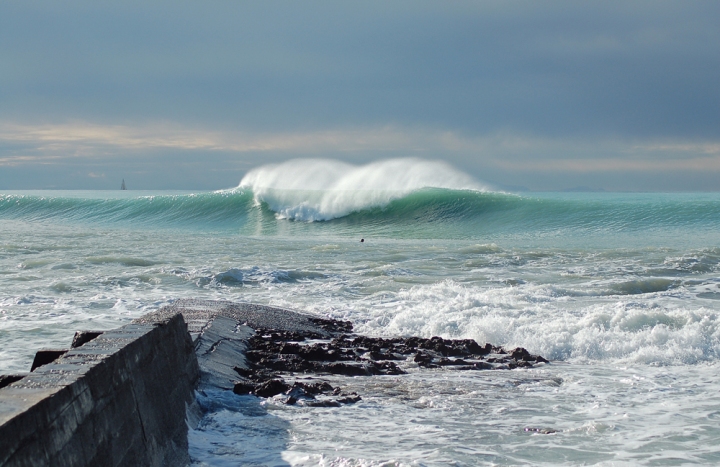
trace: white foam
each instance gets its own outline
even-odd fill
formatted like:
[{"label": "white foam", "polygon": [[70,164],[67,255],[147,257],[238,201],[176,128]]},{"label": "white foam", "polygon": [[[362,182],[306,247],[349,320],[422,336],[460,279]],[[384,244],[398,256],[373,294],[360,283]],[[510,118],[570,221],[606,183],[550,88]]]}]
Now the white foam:
[{"label": "white foam", "polygon": [[659,365],[693,364],[716,360],[720,354],[720,315],[717,311],[658,293],[644,296],[642,300],[629,296],[599,297],[580,300],[560,293],[552,286],[525,284],[513,287],[479,287],[448,280],[434,284],[414,286],[394,293],[382,292],[384,306],[378,307],[379,296],[370,300],[370,306],[357,308],[355,318],[366,317],[356,330],[372,334],[438,336],[449,338],[472,338],[482,343],[488,342],[509,347],[521,346],[553,360],[568,360],[577,362],[608,361]]},{"label": "white foam", "polygon": [[424,188],[439,188],[484,191],[488,189],[471,177],[442,162],[408,158],[378,161],[360,167],[334,160],[312,159],[296,159],[279,164],[267,165],[251,170],[241,181],[240,188],[250,188],[257,202],[267,204],[279,217],[305,221],[318,221],[334,219],[360,210],[383,206],[412,192]]}]

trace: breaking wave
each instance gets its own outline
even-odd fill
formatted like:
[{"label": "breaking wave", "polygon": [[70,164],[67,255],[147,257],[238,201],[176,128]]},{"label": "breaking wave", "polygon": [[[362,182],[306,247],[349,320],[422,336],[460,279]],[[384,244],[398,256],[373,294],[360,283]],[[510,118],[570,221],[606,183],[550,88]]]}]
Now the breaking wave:
[{"label": "breaking wave", "polygon": [[[134,195],[130,192],[105,193],[91,192],[45,192],[0,194],[0,219],[17,219],[27,222],[78,222],[147,228],[234,229],[252,235],[357,235],[399,238],[489,238],[493,236],[530,236],[561,239],[581,239],[585,236],[624,232],[639,241],[644,236],[657,234],[681,243],[689,240],[684,232],[691,226],[696,239],[715,235],[720,229],[720,197],[716,194],[662,194],[590,193],[521,195],[492,191],[474,179],[444,163],[411,159],[397,159],[356,166],[330,160],[295,160],[275,165],[266,165],[250,171],[236,188],[204,193]],[[626,293],[658,285],[628,284]]]},{"label": "breaking wave", "polygon": [[463,173],[442,162],[411,159],[398,159],[376,162],[363,166],[356,166],[333,160],[310,159],[306,160],[293,160],[280,164],[263,166],[249,172],[241,181],[240,188],[250,188],[257,203],[266,205],[281,218],[305,221],[326,221],[346,216],[350,213],[385,207],[393,201],[401,199],[418,190],[430,188],[484,192],[487,188]]}]

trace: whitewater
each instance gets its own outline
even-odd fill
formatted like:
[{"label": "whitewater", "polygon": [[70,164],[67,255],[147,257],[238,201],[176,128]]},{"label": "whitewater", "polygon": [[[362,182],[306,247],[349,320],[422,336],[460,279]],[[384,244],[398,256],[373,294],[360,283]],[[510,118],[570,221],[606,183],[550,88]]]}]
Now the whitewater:
[{"label": "whitewater", "polygon": [[357,166],[335,161],[310,159],[263,166],[248,172],[237,187],[211,192],[0,191],[0,373],[27,371],[38,347],[66,347],[77,329],[111,329],[179,298],[219,299],[260,303],[353,321],[357,332],[371,335],[469,338],[510,348],[522,346],[553,361],[541,368],[486,372],[414,369],[406,376],[355,378],[338,384],[363,396],[361,403],[339,408],[296,407],[248,396],[221,393],[197,394],[207,412],[199,427],[190,431],[191,453],[196,465],[651,465],[718,464],[720,456],[720,193],[504,193],[442,162],[402,158]]}]

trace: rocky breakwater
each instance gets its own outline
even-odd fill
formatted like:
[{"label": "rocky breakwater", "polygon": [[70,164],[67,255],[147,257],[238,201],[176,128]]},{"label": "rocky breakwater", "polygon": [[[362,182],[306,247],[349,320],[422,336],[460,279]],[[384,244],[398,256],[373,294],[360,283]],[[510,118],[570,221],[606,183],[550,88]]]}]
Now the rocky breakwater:
[{"label": "rocky breakwater", "polygon": [[[312,332],[291,332],[274,329],[257,329],[255,334],[249,339],[246,355],[249,366],[233,368],[243,380],[234,385],[233,391],[238,394],[254,394],[261,397],[271,397],[282,395],[286,404],[301,404],[311,406],[336,406],[361,401],[361,396],[355,393],[348,394],[322,380],[323,375],[367,376],[405,374],[410,367],[433,369],[444,368],[457,371],[496,370],[520,368],[529,368],[549,362],[541,356],[530,354],[524,347],[508,350],[489,344],[482,346],[472,339],[454,339],[410,337],[385,338],[364,336],[352,334],[352,324],[348,322],[316,319],[316,323],[337,336],[327,340]],[[312,375],[320,381],[309,382],[306,377]]]},{"label": "rocky breakwater", "polygon": [[468,339],[455,339],[408,337],[382,338],[354,334],[351,322],[321,318],[267,306],[219,301],[179,300],[116,330],[78,332],[70,349],[48,349],[38,352],[30,374],[0,376],[0,466],[50,465],[185,465],[189,463],[187,431],[201,420],[203,408],[196,403],[193,391],[226,390],[265,398],[273,397],[287,404],[330,407],[359,402],[363,396],[329,384],[330,376],[338,386],[338,376],[401,375],[409,371],[467,371],[512,369],[546,364],[547,360],[519,348],[509,350]]},{"label": "rocky breakwater", "polygon": [[[265,398],[275,397],[287,404],[328,407],[354,403],[361,400],[362,394],[347,393],[340,387],[333,387],[324,377],[335,375],[349,376],[402,375],[413,369],[453,371],[511,370],[517,368],[528,368],[549,363],[543,356],[533,355],[523,348],[506,349],[488,344],[481,345],[471,339],[455,339],[411,337],[380,338],[354,334],[351,322],[314,317],[290,311],[256,305],[195,301],[180,301],[163,312],[183,314],[189,323],[202,323],[213,315],[213,322],[200,330],[196,348],[204,380],[214,386],[230,388],[237,394],[250,394]],[[223,378],[216,378],[218,366],[222,366]]]}]

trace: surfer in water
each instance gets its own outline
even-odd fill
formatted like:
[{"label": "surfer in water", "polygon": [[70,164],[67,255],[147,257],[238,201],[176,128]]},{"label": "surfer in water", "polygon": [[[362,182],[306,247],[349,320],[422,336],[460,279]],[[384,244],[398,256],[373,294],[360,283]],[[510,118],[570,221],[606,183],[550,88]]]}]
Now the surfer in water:
[{"label": "surfer in water", "polygon": [[361,238],[360,243],[364,243],[364,238]]}]

